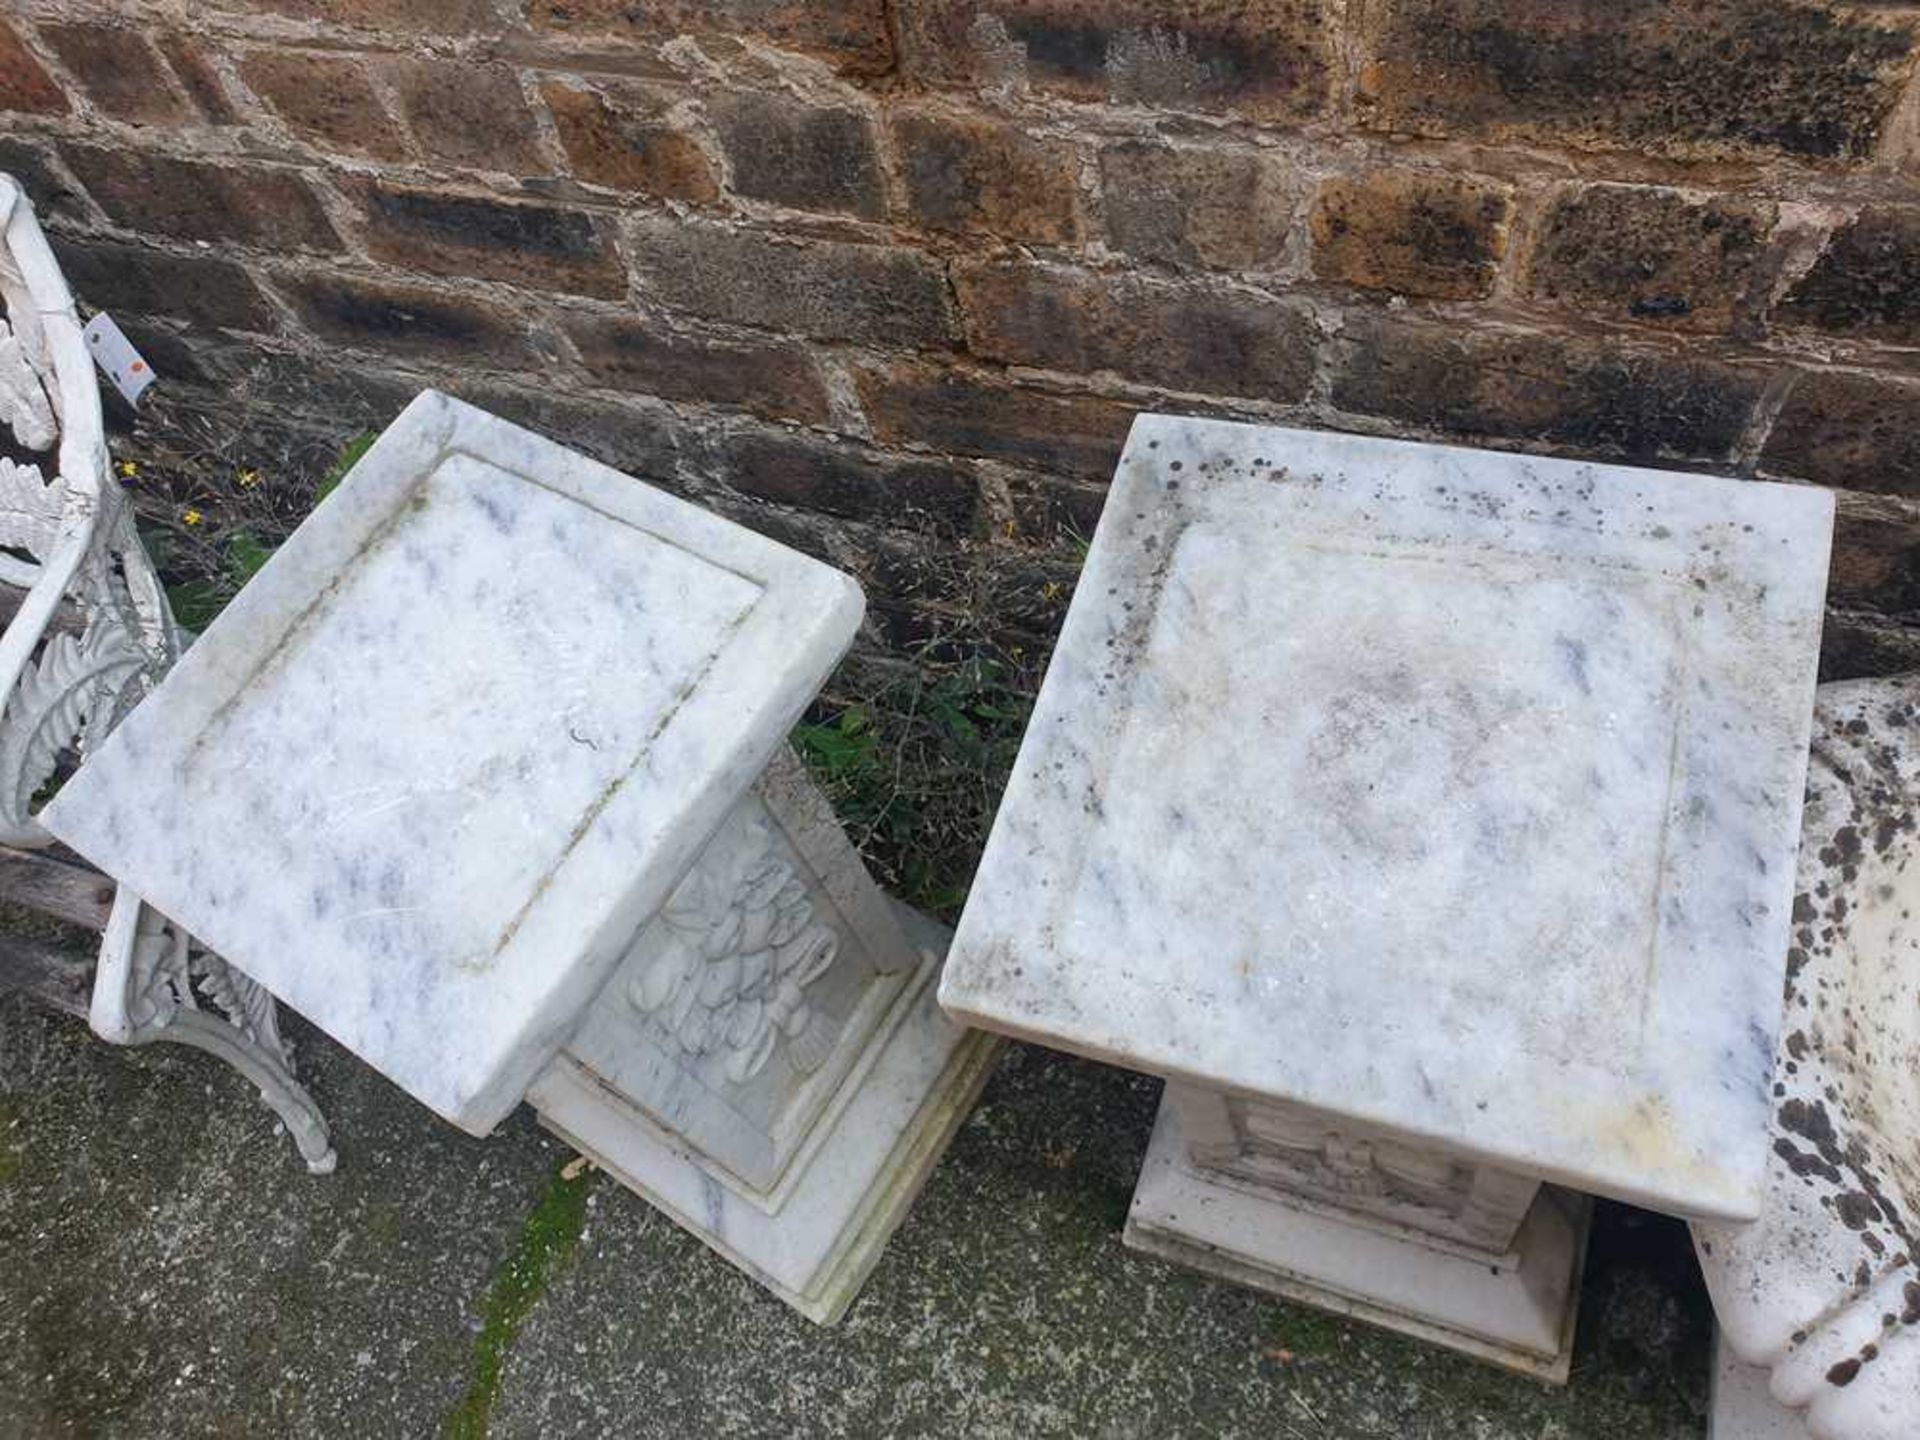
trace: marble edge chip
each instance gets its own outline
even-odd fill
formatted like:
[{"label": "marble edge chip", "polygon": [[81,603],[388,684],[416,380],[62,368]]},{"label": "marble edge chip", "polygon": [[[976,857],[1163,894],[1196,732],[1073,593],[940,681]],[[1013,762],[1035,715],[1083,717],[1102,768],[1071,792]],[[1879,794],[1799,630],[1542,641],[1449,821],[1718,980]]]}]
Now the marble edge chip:
[{"label": "marble edge chip", "polygon": [[[646,836],[645,853],[589,856],[585,843],[564,849],[498,951],[498,966],[530,986],[524,1019],[509,1039],[443,1034],[394,1042],[335,1036],[455,1125],[485,1135],[508,1113],[566,1036],[640,924],[664,899],[720,819],[766,765],[858,630],[865,603],[858,583],[833,567],[443,393],[427,389],[417,396],[148,696],[64,786],[40,817],[55,835],[276,993],[276,965],[223,944],[228,918],[148,887],[139,855],[122,854],[112,838],[114,809],[164,796],[167,770],[194,755],[194,742],[265,668],[348,566],[389,527],[404,522],[409,496],[448,458],[466,454],[751,580],[762,592],[677,715],[701,735],[708,780],[676,814],[650,818],[622,812],[639,806],[631,787],[621,787],[593,817],[589,834]],[[332,1034],[323,987],[294,1006]],[[221,863],[244,867],[245,852],[228,846]],[[548,958],[557,952],[576,957],[556,974]]]},{"label": "marble edge chip", "polygon": [[[1134,512],[1163,502],[1148,450],[1173,440],[1229,448],[1257,434],[1276,468],[1292,468],[1284,448],[1386,458],[1416,446],[1447,464],[1488,467],[1515,478],[1528,475],[1655,491],[1701,524],[1710,523],[1734,494],[1755,513],[1752,530],[1730,542],[1757,556],[1769,541],[1797,547],[1769,602],[1807,663],[1777,688],[1777,712],[1799,737],[1779,745],[1781,804],[1774,828],[1790,854],[1797,843],[1834,499],[1818,488],[1343,434],[1158,415],[1137,416],[989,839],[941,982],[940,1003],[958,1019],[1003,1033],[1242,1093],[1263,1093],[1240,1055],[1205,1060],[1170,1044],[1168,1034],[1115,1033],[1093,992],[1075,998],[1075,986],[1097,985],[1095,977],[1063,977],[1035,932],[1036,894],[1025,888],[1060,869],[1056,857],[1024,854],[1022,830],[1037,814],[1053,815],[1056,832],[1073,828],[1034,773],[1061,753],[1092,768],[1111,756],[1112,727],[1079,744],[1086,717],[1068,714],[1057,678],[1104,635],[1110,591],[1137,587]],[[1757,1214],[1766,1162],[1764,1130],[1760,1129],[1722,1173],[1697,1177],[1686,1196],[1652,1185],[1624,1142],[1618,1155],[1585,1154],[1576,1137],[1535,1170],[1551,1178],[1687,1213],[1738,1219]],[[1354,1115],[1495,1163],[1517,1164],[1526,1159],[1489,1119],[1470,1136],[1422,1132],[1389,1107],[1363,1116],[1358,1106]],[[1759,1004],[1768,988],[1777,997],[1784,963],[1791,866],[1779,880],[1777,976],[1751,976],[1747,992]],[[1181,476],[1189,494],[1208,480],[1191,470]],[[1057,750],[1053,734],[1081,725]],[[1798,776],[1786,775],[1797,754]]]}]

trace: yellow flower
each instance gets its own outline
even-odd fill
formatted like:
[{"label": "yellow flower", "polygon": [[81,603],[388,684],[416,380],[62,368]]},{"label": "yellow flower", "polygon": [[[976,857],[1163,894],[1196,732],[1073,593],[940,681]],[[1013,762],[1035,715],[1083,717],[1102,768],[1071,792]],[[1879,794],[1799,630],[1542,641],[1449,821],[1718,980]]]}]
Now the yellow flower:
[{"label": "yellow flower", "polygon": [[137,462],[132,460],[125,460],[118,462],[116,469],[119,476],[126,478],[131,478],[137,476],[139,472],[139,466]]},{"label": "yellow flower", "polygon": [[204,518],[200,510],[190,507],[184,511],[181,517],[183,524],[189,527],[199,526]]},{"label": "yellow flower", "polygon": [[237,472],[236,482],[241,488],[250,490],[259,486],[262,478],[258,469],[244,468]]}]

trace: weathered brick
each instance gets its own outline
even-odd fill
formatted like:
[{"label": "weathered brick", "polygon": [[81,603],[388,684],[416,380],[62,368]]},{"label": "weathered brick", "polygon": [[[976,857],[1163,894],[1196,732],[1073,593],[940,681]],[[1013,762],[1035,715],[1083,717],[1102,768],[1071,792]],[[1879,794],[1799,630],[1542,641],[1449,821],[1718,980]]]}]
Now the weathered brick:
[{"label": "weathered brick", "polygon": [[1771,204],[1727,199],[1693,199],[1668,189],[1596,184],[1561,197],[1547,213],[1526,267],[1525,288],[1534,298],[1578,308],[1583,313],[1619,319],[1632,318],[1695,330],[1725,331],[1762,262],[1776,213]]},{"label": "weathered brick", "polygon": [[921,537],[882,533],[864,546],[849,567],[867,598],[867,630],[885,648],[910,655],[939,642],[956,629],[953,617],[955,588],[951,565],[942,565],[937,555],[938,543],[930,544]]},{"label": "weathered brick", "polygon": [[985,643],[1024,673],[1009,679],[1032,689],[1058,633],[1080,568],[1077,556],[1042,555],[999,547],[973,549],[964,564],[955,564],[950,548],[917,533],[880,532],[840,561],[858,578],[868,598],[869,628],[878,642],[912,664],[930,653],[949,660],[974,653]]},{"label": "weathered brick", "polygon": [[409,0],[403,4],[390,0],[214,0],[220,8],[275,14],[297,19],[319,20],[377,30],[410,34],[429,33],[459,36],[491,33],[499,28],[500,16],[496,0]]},{"label": "weathered brick", "polygon": [[347,363],[331,355],[257,348],[246,353],[241,364],[228,371],[227,385],[250,401],[248,413],[261,415],[263,423],[283,422],[322,425],[336,437],[324,448],[327,459],[338,454],[347,439],[361,430],[382,430],[420,393],[420,379],[359,361]]},{"label": "weathered brick", "polygon": [[1813,267],[1793,289],[1778,313],[1789,324],[1811,326],[1831,333],[1861,336],[1907,344],[1920,340],[1920,209],[1870,208],[1837,233]]},{"label": "weathered brick", "polygon": [[704,151],[691,136],[676,128],[665,116],[668,100],[659,94],[632,86],[611,86],[599,92],[554,79],[543,84],[542,93],[575,176],[584,182],[703,205],[718,197],[718,186]]},{"label": "weathered brick", "polygon": [[1224,269],[1270,268],[1281,257],[1293,204],[1281,163],[1256,151],[1185,148],[1126,141],[1106,147],[1099,157],[1106,236],[1113,247],[1141,260]]},{"label": "weathered brick", "polygon": [[565,325],[587,369],[603,384],[669,399],[707,402],[743,408],[768,418],[819,424],[829,419],[828,395],[818,369],[804,348],[790,343],[749,343],[690,337],[672,333],[654,321],[624,316],[575,316]]},{"label": "weathered brick", "polygon": [[912,78],[943,85],[1023,83],[1040,92],[1086,101],[1107,101],[1200,111],[1228,111],[1267,121],[1298,119],[1318,111],[1328,94],[1330,73],[1328,13],[1321,0],[900,0],[898,7],[904,69]]},{"label": "weathered brick", "polygon": [[892,118],[891,128],[910,216],[917,223],[930,229],[991,234],[1040,243],[1069,242],[1080,233],[1073,149],[1062,143],[1031,138],[1013,126],[982,119],[903,113]]},{"label": "weathered brick", "polygon": [[549,172],[550,168],[540,150],[536,127],[516,73],[499,67],[452,60],[397,58],[382,66],[418,147],[429,158],[454,166],[523,175]]},{"label": "weathered brick", "polygon": [[1836,514],[1828,584],[1828,605],[1893,614],[1920,615],[1920,507],[1914,501],[1891,496],[1842,492],[1836,498]]},{"label": "weathered brick", "polygon": [[125,228],[196,240],[227,240],[271,249],[337,251],[342,244],[313,189],[298,172],[279,168],[219,165],[134,150],[66,146],[61,149],[64,161],[114,223]]},{"label": "weathered brick", "polygon": [[641,42],[664,43],[685,34],[732,36],[764,40],[775,46],[821,57],[845,72],[878,74],[891,68],[894,59],[884,0],[842,0],[831,4],[808,0],[668,0],[642,6],[627,0],[532,0],[528,15],[535,28],[573,33],[608,35]]},{"label": "weathered brick", "polygon": [[70,107],[58,84],[26,45],[18,30],[4,19],[0,19],[0,111],[53,114],[65,114]]},{"label": "weathered brick", "polygon": [[1361,109],[1378,128],[1429,133],[1473,132],[1534,136],[1579,144],[1670,152],[1772,151],[1819,157],[1863,157],[1870,151],[1909,71],[1911,22],[1827,3],[1754,3],[1750,0],[1632,0],[1606,5],[1565,0],[1389,0],[1362,78]]},{"label": "weathered brick", "polygon": [[877,454],[849,445],[791,431],[753,431],[728,435],[717,446],[718,473],[735,490],[769,501],[884,526],[926,528],[949,535],[966,534],[972,530],[979,508],[979,486],[971,470],[950,462]]},{"label": "weathered brick", "polygon": [[1352,314],[1335,351],[1332,397],[1337,408],[1435,431],[1548,443],[1584,453],[1644,460],[1659,458],[1725,459],[1750,419],[1767,379],[1761,374],[1701,360],[1633,352],[1557,337],[1453,328],[1368,314]]},{"label": "weathered brick", "polygon": [[605,218],[579,211],[361,182],[350,191],[363,214],[367,252],[377,260],[424,272],[461,277],[472,276],[582,294],[615,297],[625,295],[626,279]]},{"label": "weathered brick", "polygon": [[691,468],[703,474],[710,469],[705,438],[661,406],[637,407],[618,401],[582,399],[555,393],[551,388],[533,390],[491,378],[451,383],[450,393],[635,477],[677,492],[687,492],[681,471]]},{"label": "weathered brick", "polygon": [[1097,526],[1108,494],[1107,486],[1045,476],[1020,474],[1006,481],[1013,517],[1004,538],[1031,545],[1054,546],[1066,542],[1090,540]]},{"label": "weathered brick", "polygon": [[76,296],[89,305],[124,315],[170,316],[186,320],[199,327],[271,332],[277,328],[274,313],[247,272],[233,261],[209,256],[183,257],[147,247],[61,237],[54,241],[60,264]]},{"label": "weathered brick", "polygon": [[114,25],[42,21],[39,34],[83,87],[96,107],[113,118],[141,124],[176,124],[189,117],[188,106],[172,87],[162,60],[143,35],[129,28]]},{"label": "weathered brick", "polygon": [[740,93],[711,100],[706,109],[730,164],[732,190],[741,195],[807,210],[844,212],[867,218],[880,218],[885,206],[877,150],[867,117],[855,111],[817,106],[781,95]]},{"label": "weathered brick", "polygon": [[225,84],[207,51],[201,44],[178,32],[170,32],[160,36],[157,43],[173,72],[203,118],[212,125],[225,126],[240,123],[241,118],[226,90]]},{"label": "weathered brick", "polygon": [[1311,380],[1316,333],[1308,316],[1296,306],[1262,295],[1154,281],[1130,275],[1109,276],[1015,261],[990,261],[963,266],[956,275],[969,349],[979,355],[1008,363],[1081,373],[1107,371],[1176,390],[1290,401],[1301,398]]},{"label": "weathered brick", "polygon": [[1110,476],[1136,412],[1134,407],[1094,397],[1054,395],[1011,385],[976,373],[906,364],[860,371],[857,386],[875,437],[887,445],[917,444],[944,451],[1003,459],[1047,469],[1104,478]]},{"label": "weathered brick", "polygon": [[1868,492],[1920,497],[1920,385],[1841,371],[1816,371],[1801,376],[1793,386],[1763,448],[1760,465],[1764,473]]},{"label": "weathered brick", "polygon": [[1311,218],[1315,274],[1321,279],[1405,295],[1441,299],[1482,297],[1490,291],[1506,244],[1511,208],[1510,192],[1503,186],[1434,173],[1409,170],[1379,170],[1360,175],[1335,177],[1322,184]]},{"label": "weathered brick", "polygon": [[40,218],[79,218],[84,214],[82,199],[77,188],[60,173],[47,151],[23,138],[0,136],[0,171],[10,175],[21,184]]},{"label": "weathered brick", "polygon": [[308,331],[329,342],[391,353],[483,363],[498,368],[528,368],[548,363],[526,324],[517,322],[505,308],[485,300],[383,281],[332,275],[307,275],[280,278],[274,282]]},{"label": "weathered brick", "polygon": [[1818,677],[1821,683],[1852,679],[1890,676],[1920,669],[1920,627],[1871,613],[1855,614],[1829,608],[1822,633]]},{"label": "weathered brick", "polygon": [[[157,386],[167,393],[175,393],[178,386],[212,386],[219,383],[219,378],[211,363],[218,352],[205,333],[196,331],[188,338],[167,327],[135,318],[124,320],[116,315],[123,332],[149,366]],[[109,408],[121,404],[113,387],[102,387]]]},{"label": "weathered brick", "polygon": [[931,256],[903,247],[820,241],[791,241],[704,224],[652,217],[637,224],[633,268],[645,294],[697,316],[833,340],[852,340],[907,347],[941,346],[953,339],[953,319],[942,268]]},{"label": "weathered brick", "polygon": [[323,148],[348,151],[383,159],[404,158],[405,146],[400,131],[380,101],[359,58],[292,51],[256,50],[243,57],[239,71],[246,84],[269,105],[295,136]]}]

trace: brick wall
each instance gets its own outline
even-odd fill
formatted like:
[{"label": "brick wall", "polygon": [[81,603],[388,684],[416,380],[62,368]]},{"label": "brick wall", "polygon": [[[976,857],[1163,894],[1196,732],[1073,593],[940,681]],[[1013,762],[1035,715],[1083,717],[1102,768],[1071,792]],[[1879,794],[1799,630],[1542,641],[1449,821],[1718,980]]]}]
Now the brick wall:
[{"label": "brick wall", "polygon": [[82,298],[122,317],[184,400],[216,412],[242,390],[322,430],[380,423],[422,383],[436,383],[832,558],[863,577],[874,603],[876,644],[911,642],[979,611],[1008,635],[1045,641],[1132,412],[1146,408],[1222,414],[1805,480],[1842,491],[1827,671],[1851,675],[1920,661],[1920,5],[1769,0],[799,0],[23,0],[0,25],[0,160],[36,195]]}]

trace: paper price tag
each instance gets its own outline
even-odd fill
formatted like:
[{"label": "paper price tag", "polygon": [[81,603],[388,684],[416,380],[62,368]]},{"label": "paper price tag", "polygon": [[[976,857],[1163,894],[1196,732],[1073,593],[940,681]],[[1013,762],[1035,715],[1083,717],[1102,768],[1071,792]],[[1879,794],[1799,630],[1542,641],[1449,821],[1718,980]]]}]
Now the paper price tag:
[{"label": "paper price tag", "polygon": [[111,381],[129,405],[137,405],[142,394],[155,377],[151,368],[109,315],[104,311],[95,315],[82,332],[97,366]]}]

